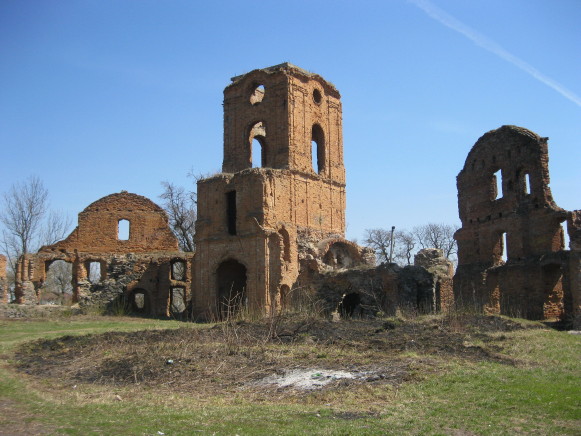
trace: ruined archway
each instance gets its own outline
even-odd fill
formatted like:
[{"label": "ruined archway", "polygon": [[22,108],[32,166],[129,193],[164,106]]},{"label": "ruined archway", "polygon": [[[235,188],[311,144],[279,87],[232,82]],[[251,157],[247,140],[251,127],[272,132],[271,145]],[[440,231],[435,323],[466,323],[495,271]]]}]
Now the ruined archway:
[{"label": "ruined archway", "polygon": [[248,131],[248,139],[250,159],[251,167],[266,167],[270,166],[268,148],[266,137],[266,128],[264,122],[258,121],[250,125]]},{"label": "ruined archway", "polygon": [[247,302],[246,285],[247,287],[247,274],[246,267],[234,259],[229,259],[222,262],[218,267],[216,271],[217,295],[217,304],[218,312],[222,318],[236,313],[242,307],[246,306]]},{"label": "ruined archway", "polygon": [[323,257],[323,262],[329,266],[338,269],[345,268],[349,268],[361,262],[360,254],[358,253],[356,248],[343,241],[338,241],[330,243]]},{"label": "ruined archway", "polygon": [[342,318],[351,318],[355,316],[360,315],[361,297],[359,293],[353,292],[348,294],[344,295],[341,301],[338,306],[337,310]]},{"label": "ruined archway", "polygon": [[73,292],[74,288],[73,283],[73,267],[72,263],[61,259],[56,259],[45,263],[46,278],[38,292],[38,299],[40,304],[46,304],[69,305],[74,301]]}]

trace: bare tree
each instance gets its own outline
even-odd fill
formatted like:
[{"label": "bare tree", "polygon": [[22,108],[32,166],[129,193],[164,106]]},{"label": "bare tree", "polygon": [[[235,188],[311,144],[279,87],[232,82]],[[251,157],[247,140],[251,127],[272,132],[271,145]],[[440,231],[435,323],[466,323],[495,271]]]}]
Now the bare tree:
[{"label": "bare tree", "polygon": [[65,238],[68,234],[72,225],[71,218],[59,212],[50,211],[42,227],[41,241],[41,245],[51,245]]},{"label": "bare tree", "polygon": [[5,245],[15,251],[19,255],[29,253],[32,245],[38,235],[42,222],[47,210],[47,204],[48,192],[39,178],[33,176],[23,183],[19,183],[13,184],[10,190],[3,195],[3,207],[0,213],[0,220],[4,225],[3,239],[7,242]]},{"label": "bare tree", "polygon": [[365,239],[364,241],[366,245],[374,250],[376,257],[379,262],[389,262],[389,257],[391,238],[391,231],[385,229],[378,228],[374,229],[365,229]]},{"label": "bare tree", "polygon": [[166,181],[161,183],[165,191],[159,197],[164,200],[163,206],[167,213],[169,218],[170,227],[177,238],[180,248],[184,251],[191,252],[195,251],[195,244],[194,240],[196,215],[196,193],[193,191],[188,191],[184,188]]},{"label": "bare tree", "polygon": [[401,265],[412,265],[412,257],[414,253],[414,249],[417,245],[413,233],[406,230],[397,230],[394,235],[395,243],[395,258],[397,263]]},{"label": "bare tree", "polygon": [[451,259],[457,252],[457,245],[453,235],[459,227],[454,225],[430,223],[422,226],[414,227],[413,233],[417,241],[422,248],[436,248],[442,250],[446,258]]},{"label": "bare tree", "polygon": [[48,192],[39,178],[33,176],[24,181],[13,184],[9,190],[3,194],[0,212],[0,223],[4,224],[0,237],[0,250],[6,254],[8,261],[8,273],[9,281],[13,286],[15,277],[16,263],[21,255],[36,251],[42,245],[52,244],[66,235],[70,227],[71,223],[69,219],[58,213],[48,212]]}]

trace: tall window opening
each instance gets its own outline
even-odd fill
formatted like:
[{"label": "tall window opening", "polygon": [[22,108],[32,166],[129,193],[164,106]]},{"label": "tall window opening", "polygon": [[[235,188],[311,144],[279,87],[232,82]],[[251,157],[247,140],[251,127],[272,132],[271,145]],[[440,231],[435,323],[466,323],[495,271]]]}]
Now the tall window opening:
[{"label": "tall window opening", "polygon": [[129,240],[130,234],[130,221],[125,219],[122,219],[118,221],[118,240]]},{"label": "tall window opening", "polygon": [[560,230],[560,238],[559,236],[560,242],[561,250],[565,250],[570,249],[570,238],[568,233],[564,227],[562,223],[559,228]]},{"label": "tall window opening", "polygon": [[237,213],[236,208],[236,191],[231,191],[226,193],[227,207],[227,227],[229,235],[237,235],[236,223],[237,219],[236,217]]},{"label": "tall window opening", "polygon": [[529,173],[525,173],[524,178],[525,190],[525,194],[531,194],[530,175]]},{"label": "tall window opening", "polygon": [[186,308],[185,287],[170,287],[170,312],[173,316],[177,316],[181,315],[185,312]]},{"label": "tall window opening", "polygon": [[319,174],[323,172],[325,168],[325,139],[323,130],[320,125],[314,124],[312,128],[311,149],[313,170]]},{"label": "tall window opening", "polygon": [[282,227],[279,231],[280,236],[281,234],[283,245],[283,259],[288,262],[290,262],[291,258],[290,251],[290,238],[287,230],[283,228]]},{"label": "tall window opening", "polygon": [[102,278],[102,270],[101,263],[98,261],[89,261],[87,270],[88,274],[88,279],[90,283],[94,284],[99,282]]},{"label": "tall window opening", "polygon": [[280,306],[282,310],[288,309],[290,305],[290,290],[289,286],[285,285],[282,285],[280,289]]},{"label": "tall window opening", "polygon": [[501,241],[500,239],[501,247],[501,257],[502,261],[506,263],[508,259],[508,250],[507,237],[507,233],[503,232],[501,236]]},{"label": "tall window opening", "polygon": [[257,122],[250,128],[248,138],[250,150],[250,162],[252,167],[266,167],[269,165],[268,158],[268,149],[266,139],[266,129],[263,122]]},{"label": "tall window opening", "polygon": [[259,137],[255,137],[252,141],[251,151],[252,155],[252,168],[265,167],[265,150],[262,142]]},{"label": "tall window opening", "polygon": [[495,192],[494,199],[498,199],[502,198],[503,194],[502,185],[502,174],[501,170],[499,170],[494,173],[493,178],[493,185]]},{"label": "tall window opening", "polygon": [[173,280],[177,280],[181,281],[185,280],[186,266],[185,262],[184,262],[180,260],[177,260],[172,262],[171,267],[171,279]]}]

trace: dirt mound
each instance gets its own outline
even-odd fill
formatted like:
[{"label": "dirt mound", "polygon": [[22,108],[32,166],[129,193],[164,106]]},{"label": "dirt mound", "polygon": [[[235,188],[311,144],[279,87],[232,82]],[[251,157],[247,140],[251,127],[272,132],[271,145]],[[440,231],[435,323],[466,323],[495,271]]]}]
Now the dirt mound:
[{"label": "dirt mound", "polygon": [[17,369],[30,375],[61,380],[66,383],[95,383],[107,385],[131,385],[154,386],[158,389],[194,392],[198,395],[209,395],[227,390],[282,391],[301,390],[294,384],[259,383],[270,378],[303,371],[307,378],[317,374],[348,374],[319,383],[321,390],[358,383],[383,383],[398,384],[413,378],[411,374],[437,370],[438,363],[450,358],[474,360],[492,360],[513,365],[511,358],[502,354],[503,335],[492,334],[524,327],[516,322],[499,317],[471,316],[468,320],[429,317],[406,321],[397,319],[383,320],[348,320],[333,322],[324,319],[283,317],[255,322],[228,322],[208,328],[196,326],[171,330],[151,330],[135,332],[113,332],[97,335],[67,336],[52,340],[40,340],[22,345],[16,352]]}]

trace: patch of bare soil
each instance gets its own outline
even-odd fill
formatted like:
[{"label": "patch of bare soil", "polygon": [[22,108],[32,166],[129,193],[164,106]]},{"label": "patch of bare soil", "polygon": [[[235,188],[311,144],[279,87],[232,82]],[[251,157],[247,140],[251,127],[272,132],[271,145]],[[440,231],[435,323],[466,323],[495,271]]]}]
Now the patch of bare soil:
[{"label": "patch of bare soil", "polygon": [[29,435],[37,435],[58,434],[55,429],[36,421],[33,413],[29,411],[20,404],[5,398],[0,398],[0,436]]},{"label": "patch of bare soil", "polygon": [[442,362],[451,358],[475,361],[487,360],[510,364],[515,363],[507,356],[502,354],[503,335],[493,334],[523,328],[520,324],[500,317],[470,315],[469,319],[427,318],[408,321],[396,320],[346,320],[334,322],[317,318],[303,318],[281,317],[254,322],[228,322],[209,328],[183,328],[175,330],[151,330],[136,332],[119,332],[82,336],[67,336],[52,340],[40,340],[25,344],[18,349],[15,356],[17,369],[32,376],[60,380],[68,384],[93,383],[111,386],[136,385],[171,391],[190,392],[202,397],[237,391],[286,395],[301,389],[295,385],[259,382],[292,373],[302,372],[315,380],[329,374],[347,373],[354,375],[333,378],[326,383],[320,383],[320,389],[330,389],[364,383],[397,385],[426,371],[437,371]]}]

